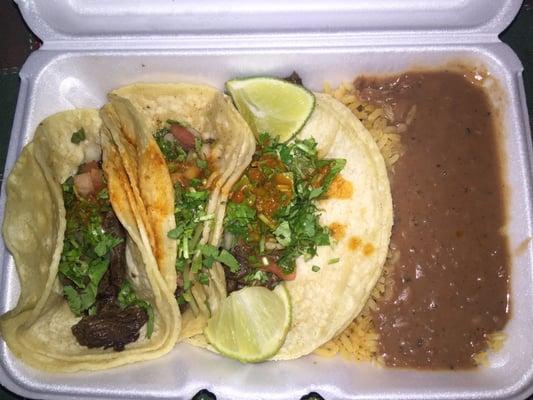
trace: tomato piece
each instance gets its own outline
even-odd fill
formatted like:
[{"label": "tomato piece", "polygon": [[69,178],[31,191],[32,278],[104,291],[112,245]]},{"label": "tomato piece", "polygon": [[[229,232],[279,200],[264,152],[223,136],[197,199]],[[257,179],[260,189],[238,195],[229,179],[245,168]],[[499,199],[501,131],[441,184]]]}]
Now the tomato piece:
[{"label": "tomato piece", "polygon": [[90,173],[91,178],[95,194],[96,193],[97,193],[102,189],[106,186],[105,185],[102,170],[101,170],[97,168],[95,169],[91,169],[89,173]]},{"label": "tomato piece", "polygon": [[74,181],[74,185],[77,193],[82,196],[85,197],[96,194],[105,187],[105,183],[102,171],[96,161],[90,161],[90,162],[83,164],[80,168],[81,173],[73,177]]},{"label": "tomato piece", "polygon": [[244,200],[245,196],[242,190],[240,190],[238,191],[233,193],[231,200],[236,203],[240,203]]},{"label": "tomato piece", "polygon": [[85,197],[94,192],[95,190],[90,172],[87,172],[74,176],[74,186],[78,194]]},{"label": "tomato piece", "polygon": [[178,124],[171,124],[170,129],[171,134],[173,135],[183,148],[185,151],[189,151],[195,147],[195,136],[186,128]]},{"label": "tomato piece", "polygon": [[248,175],[250,179],[250,181],[256,183],[260,182],[263,178],[263,174],[261,172],[258,168],[250,168]]},{"label": "tomato piece", "polygon": [[288,274],[285,273],[278,264],[273,261],[270,261],[268,265],[264,267],[264,270],[270,272],[274,273],[276,275],[281,279],[287,281],[291,281],[295,279],[296,277],[296,273],[294,270],[292,273]]}]

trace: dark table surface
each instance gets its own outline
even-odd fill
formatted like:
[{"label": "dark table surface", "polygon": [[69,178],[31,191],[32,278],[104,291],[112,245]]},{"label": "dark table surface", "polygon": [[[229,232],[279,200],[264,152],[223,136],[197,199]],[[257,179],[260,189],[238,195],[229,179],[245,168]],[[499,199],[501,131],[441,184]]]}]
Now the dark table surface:
[{"label": "dark table surface", "polygon": [[[0,175],[3,170],[8,146],[19,87],[19,80],[18,73],[28,55],[40,46],[40,41],[29,30],[22,19],[15,4],[8,0],[3,0],[0,6]],[[533,132],[533,0],[525,0],[518,15],[509,27],[500,36],[503,41],[513,48],[524,66],[524,81],[527,97],[530,122]],[[10,393],[4,388],[0,386],[0,399],[22,399],[22,397]],[[201,392],[195,396],[195,400],[215,398],[209,392]],[[305,397],[308,400],[321,398],[317,395],[311,394]]]}]

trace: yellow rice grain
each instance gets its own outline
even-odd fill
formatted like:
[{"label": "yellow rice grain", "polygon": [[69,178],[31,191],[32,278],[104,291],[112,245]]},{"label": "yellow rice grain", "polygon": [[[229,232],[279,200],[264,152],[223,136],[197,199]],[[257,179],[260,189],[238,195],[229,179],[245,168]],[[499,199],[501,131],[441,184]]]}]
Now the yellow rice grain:
[{"label": "yellow rice grain", "polygon": [[339,346],[333,341],[329,341],[329,342],[320,347],[320,348],[316,349],[314,353],[320,356],[329,357],[333,357],[338,354],[339,350]]},{"label": "yellow rice grain", "polygon": [[506,333],[501,331],[499,331],[487,335],[489,349],[493,351],[498,351],[502,348],[507,337]]},{"label": "yellow rice grain", "polygon": [[485,366],[489,365],[488,354],[486,351],[483,351],[478,353],[473,356],[474,363],[478,366]]},{"label": "yellow rice grain", "polygon": [[340,340],[342,344],[344,349],[348,351],[349,353],[353,353],[354,351],[354,347],[350,339],[352,338],[348,335],[342,335],[340,338]]},{"label": "yellow rice grain", "polygon": [[473,358],[476,365],[481,366],[489,366],[489,360],[488,355],[492,352],[496,352],[500,351],[507,337],[506,333],[501,331],[497,331],[486,335],[486,349],[475,354]]},{"label": "yellow rice grain", "polygon": [[358,99],[355,95],[351,94],[348,94],[344,96],[342,100],[343,104],[350,106],[354,104],[359,104],[361,103],[357,101]]},{"label": "yellow rice grain", "polygon": [[330,83],[326,81],[323,85],[323,92],[327,94],[332,94],[332,90],[331,85]]},{"label": "yellow rice grain", "polygon": [[334,97],[337,99],[342,101],[346,92],[347,89],[346,88],[344,85],[340,85],[334,92]]},{"label": "yellow rice grain", "polygon": [[395,154],[392,156],[391,157],[389,161],[392,165],[393,164],[397,162],[400,156],[399,154]]},{"label": "yellow rice grain", "polygon": [[367,113],[358,110],[358,109],[353,113],[355,114],[357,118],[359,118],[362,122],[366,120],[368,117]]},{"label": "yellow rice grain", "polygon": [[[379,109],[375,109],[368,117],[368,119],[371,123],[372,122],[376,121],[377,118],[384,115],[384,112],[382,108],[377,108]],[[383,123],[385,124],[385,119],[383,119]]]},{"label": "yellow rice grain", "polygon": [[399,123],[397,126],[397,133],[403,133],[407,131],[407,125],[404,123]]},{"label": "yellow rice grain", "polygon": [[382,109],[378,109],[373,112],[373,113],[369,115],[368,120],[373,123],[372,127],[374,129],[382,131],[387,127],[388,123],[387,119],[383,117],[383,118],[380,116],[384,115]]}]

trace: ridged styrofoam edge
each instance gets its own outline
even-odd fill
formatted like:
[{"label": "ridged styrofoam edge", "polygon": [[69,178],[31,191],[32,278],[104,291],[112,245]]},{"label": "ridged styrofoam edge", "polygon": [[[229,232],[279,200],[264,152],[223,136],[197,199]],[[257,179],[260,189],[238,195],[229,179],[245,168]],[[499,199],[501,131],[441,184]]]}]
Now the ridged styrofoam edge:
[{"label": "ridged styrofoam edge", "polygon": [[[325,78],[334,84],[362,73],[392,73],[413,67],[440,66],[459,61],[486,68],[501,84],[503,91],[507,177],[513,192],[508,206],[512,212],[510,226],[512,250],[522,237],[533,237],[532,214],[532,151],[520,62],[508,47],[500,43],[483,45],[381,46],[322,48],[220,49],[203,50],[195,49],[167,51],[100,51],[86,52],[38,51],[34,52],[21,71],[22,81],[4,176],[8,174],[22,147],[31,137],[36,126],[44,117],[60,110],[77,107],[99,107],[104,103],[106,91],[136,81],[193,81],[209,83],[220,88],[227,78],[255,73],[285,75],[297,69],[311,89],[319,90]],[[315,390],[328,399],[381,399],[524,398],[532,391],[533,367],[530,362],[533,356],[530,328],[533,324],[532,247],[516,258],[512,273],[512,292],[513,316],[508,326],[509,339],[503,350],[491,359],[492,367],[474,372],[424,372],[381,369],[365,364],[348,363],[338,359],[328,360],[311,356],[294,361],[253,365],[245,365],[196,349],[181,345],[161,359],[100,373],[52,376],[32,370],[19,363],[8,350],[4,342],[0,342],[0,382],[11,390],[26,396],[44,398],[190,398],[203,387],[213,391],[219,399],[294,399]],[[0,284],[0,313],[12,307],[18,295],[18,283],[12,259],[0,242],[1,279]],[[4,219],[5,183],[0,198],[0,219]]]},{"label": "ridged styrofoam edge", "polygon": [[211,0],[184,0],[177,2],[165,0],[129,0],[107,0],[104,6],[101,0],[16,0],[29,27],[48,45],[55,41],[58,47],[69,48],[77,41],[84,42],[85,49],[103,45],[109,48],[115,48],[125,42],[134,43],[149,39],[151,43],[165,43],[170,39],[174,46],[200,36],[216,41],[225,35],[230,35],[233,42],[247,42],[250,37],[266,33],[288,35],[295,39],[316,34],[354,33],[358,35],[365,34],[384,34],[389,38],[414,32],[417,36],[426,37],[434,35],[463,37],[465,41],[477,36],[489,36],[494,40],[507,27],[519,10],[522,0],[401,0],[336,0],[332,1],[314,0],[294,0],[290,2],[282,0],[256,1],[250,2]]}]

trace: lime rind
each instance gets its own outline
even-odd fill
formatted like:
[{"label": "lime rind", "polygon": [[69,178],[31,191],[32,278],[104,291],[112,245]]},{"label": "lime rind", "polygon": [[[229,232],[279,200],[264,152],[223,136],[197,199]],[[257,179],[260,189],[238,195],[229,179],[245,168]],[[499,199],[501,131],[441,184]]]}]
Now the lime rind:
[{"label": "lime rind", "polygon": [[280,283],[273,292],[263,287],[248,287],[232,293],[224,302],[218,311],[209,321],[204,333],[206,338],[217,351],[226,356],[244,362],[259,362],[269,359],[277,353],[283,344],[291,325],[292,313],[289,294],[284,285]]},{"label": "lime rind", "polygon": [[293,139],[301,130],[310,117],[315,107],[315,95],[304,87],[277,78],[267,77],[249,77],[234,79],[226,82],[225,86],[235,105],[239,111],[256,135],[265,132],[277,137],[283,142]]}]

